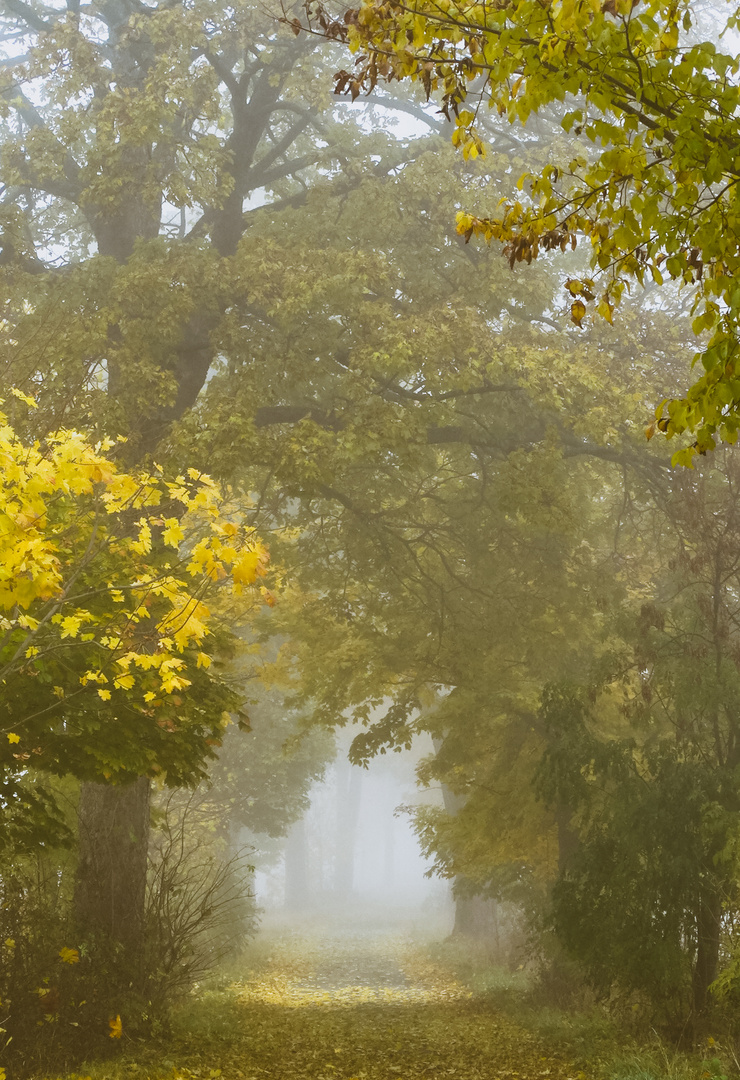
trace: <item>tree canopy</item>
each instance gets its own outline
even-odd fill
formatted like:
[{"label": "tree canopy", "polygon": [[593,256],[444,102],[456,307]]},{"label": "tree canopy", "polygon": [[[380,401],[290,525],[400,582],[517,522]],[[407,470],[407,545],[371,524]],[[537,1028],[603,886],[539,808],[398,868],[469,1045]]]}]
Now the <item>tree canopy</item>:
[{"label": "tree canopy", "polygon": [[[451,0],[367,0],[338,19],[321,5],[307,4],[308,26],[321,34],[345,40],[358,56],[353,69],[335,75],[337,93],[372,93],[379,82],[409,79],[421,83],[427,98],[435,97],[456,126],[453,140],[467,158],[486,152],[478,122],[481,108],[490,107],[513,124],[525,124],[535,114],[554,112],[563,130],[581,137],[569,159],[523,172],[519,180],[520,197],[508,196],[482,214],[463,208],[456,217],[460,234],[500,241],[511,264],[530,262],[540,253],[575,246],[579,235],[587,238],[594,272],[571,277],[566,283],[573,321],[580,326],[592,301],[609,322],[631,281],[677,281],[693,295],[694,332],[704,340],[696,357],[704,370],[684,397],[662,404],[647,434],[695,432],[695,443],[676,453],[674,460],[688,465],[693,454],[713,448],[717,439],[736,442],[740,394],[737,378],[740,295],[736,284],[740,254],[737,209],[737,57],[714,44],[720,29],[696,14],[695,5],[664,0],[612,0],[544,5],[534,0],[485,3]],[[730,36],[738,19],[733,12],[725,24]]]}]

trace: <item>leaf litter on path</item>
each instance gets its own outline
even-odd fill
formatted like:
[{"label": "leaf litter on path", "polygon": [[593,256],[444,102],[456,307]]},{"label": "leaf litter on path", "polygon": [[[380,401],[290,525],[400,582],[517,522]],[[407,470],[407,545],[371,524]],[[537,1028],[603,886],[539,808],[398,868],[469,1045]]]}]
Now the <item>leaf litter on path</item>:
[{"label": "leaf litter on path", "polygon": [[265,967],[243,982],[234,984],[237,1000],[244,1004],[256,1003],[277,1004],[289,1007],[319,1006],[336,1008],[360,1004],[419,1004],[445,1000],[458,1000],[471,997],[470,991],[437,966],[426,960],[403,937],[385,938],[381,942],[368,935],[353,934],[337,939],[290,938],[276,943]]},{"label": "leaf litter on path", "polygon": [[[405,937],[357,933],[333,937],[290,934],[272,940],[264,961],[226,990],[222,1003],[228,1010],[228,1025],[216,1039],[206,1033],[182,1038],[181,1050],[188,1044],[189,1057],[180,1056],[174,1079],[209,1078],[217,1068],[224,1080],[385,1080],[587,1080],[571,1063],[551,1053],[531,1034],[513,1024],[428,957],[425,951]],[[191,1060],[196,1052],[203,1064]]]},{"label": "leaf litter on path", "polygon": [[180,1013],[170,1038],[117,1062],[90,1069],[91,1080],[319,1080],[588,1080],[573,1063],[547,1049],[537,1038],[497,1012],[484,998],[478,997],[406,937],[361,933],[332,936],[290,934],[269,941],[267,953],[239,979],[223,990],[201,990]]}]

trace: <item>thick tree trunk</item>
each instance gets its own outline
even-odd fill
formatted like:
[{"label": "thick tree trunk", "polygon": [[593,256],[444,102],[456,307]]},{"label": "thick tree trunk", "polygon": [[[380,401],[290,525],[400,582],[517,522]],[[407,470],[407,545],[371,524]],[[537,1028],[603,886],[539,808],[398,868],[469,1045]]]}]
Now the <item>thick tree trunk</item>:
[{"label": "thick tree trunk", "polygon": [[[458,876],[453,880],[452,895],[455,909],[452,935],[469,937],[481,939],[486,936],[485,927],[489,920],[488,915],[484,913],[487,905],[491,902],[479,896],[472,895],[464,877]],[[456,817],[465,807],[465,798],[454,792],[443,782],[441,789],[445,811],[451,817]],[[439,754],[443,745],[443,739],[433,738],[435,754]]]},{"label": "thick tree trunk", "polygon": [[[455,901],[455,917],[452,934],[456,936],[464,936],[486,942],[487,946],[498,952],[500,948],[498,916],[498,905],[492,898],[476,895],[454,895]],[[463,883],[458,879],[456,889],[460,888]]]},{"label": "thick tree trunk", "polygon": [[79,859],[75,886],[74,905],[76,922],[81,935],[99,943],[122,946],[126,971],[137,972],[143,954],[147,853],[149,830],[149,779],[142,777],[123,787],[88,782],[82,785],[79,808]]},{"label": "thick tree trunk", "polygon": [[[81,786],[79,809],[79,856],[73,907],[73,916],[81,934],[95,941],[98,946],[116,951],[116,946],[123,946],[120,972],[113,972],[113,978],[126,973],[141,971],[144,951],[146,882],[150,816],[150,780],[144,776],[130,784],[119,786],[87,782]],[[123,265],[129,258],[138,239],[155,237],[159,232],[160,204],[148,205],[135,196],[123,201],[114,209],[90,210],[89,215],[100,254],[110,256]],[[140,172],[143,179],[147,161],[145,149],[131,150],[125,163],[134,177]],[[119,374],[113,364],[110,373],[108,392],[113,398],[125,396],[125,386],[119,387]],[[112,326],[111,335],[118,333],[118,328]]]},{"label": "thick tree trunk", "polygon": [[556,807],[555,811],[558,845],[558,869],[560,878],[565,873],[578,849],[579,843],[579,836],[572,826],[573,811],[566,804],[559,802]]},{"label": "thick tree trunk", "polygon": [[[74,918],[81,932],[104,948],[122,946],[120,974],[143,969],[150,802],[150,780],[142,776],[132,783],[122,786],[93,783],[82,784],[79,808],[79,859],[74,898]],[[180,417],[193,403],[206,378],[212,357],[209,335],[211,325],[207,316],[193,317],[183,329],[182,351],[171,358],[179,387],[175,404],[163,414],[129,416],[129,452],[132,462],[153,451],[171,421]],[[161,199],[148,204],[135,194],[146,173],[150,157],[146,148],[130,148],[125,162],[133,195],[122,199],[115,208],[90,209],[88,213],[100,252],[124,265],[132,253],[138,240],[155,238],[160,231]],[[108,393],[125,404],[128,390],[125,374],[110,364]],[[115,338],[121,329],[111,326],[110,334]]]}]

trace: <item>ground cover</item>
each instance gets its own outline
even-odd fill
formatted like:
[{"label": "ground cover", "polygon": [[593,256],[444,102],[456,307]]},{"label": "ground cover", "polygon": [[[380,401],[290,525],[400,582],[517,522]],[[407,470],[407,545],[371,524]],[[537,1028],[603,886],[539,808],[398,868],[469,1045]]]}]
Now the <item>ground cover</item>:
[{"label": "ground cover", "polygon": [[123,1024],[119,1057],[82,1069],[77,1075],[95,1080],[445,1080],[657,1080],[701,1080],[724,1074],[701,1061],[664,1057],[627,1048],[621,1055],[612,1041],[610,1057],[603,1037],[594,1043],[592,1055],[569,1039],[565,1020],[558,1026],[550,1013],[550,1029],[521,1023],[488,994],[474,991],[441,959],[407,935],[355,930],[342,933],[288,931],[260,938],[246,958],[232,963],[237,975],[196,991],[174,1016],[171,1028],[144,1043],[129,1039]]}]

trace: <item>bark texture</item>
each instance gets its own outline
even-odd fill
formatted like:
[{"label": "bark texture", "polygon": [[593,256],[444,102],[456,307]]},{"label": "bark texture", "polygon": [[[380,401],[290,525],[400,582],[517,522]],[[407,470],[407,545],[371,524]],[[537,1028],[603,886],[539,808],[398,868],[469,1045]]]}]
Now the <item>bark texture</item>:
[{"label": "bark texture", "polygon": [[79,809],[79,859],[74,901],[76,920],[80,931],[85,937],[122,946],[129,962],[136,962],[143,954],[150,785],[148,778],[142,777],[124,787],[86,782],[82,787]]}]

